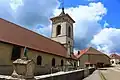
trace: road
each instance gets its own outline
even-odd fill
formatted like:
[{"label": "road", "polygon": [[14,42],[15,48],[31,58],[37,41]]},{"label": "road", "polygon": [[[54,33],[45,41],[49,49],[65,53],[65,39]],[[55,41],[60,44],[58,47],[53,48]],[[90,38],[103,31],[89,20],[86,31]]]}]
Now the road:
[{"label": "road", "polygon": [[120,66],[116,66],[116,67],[105,68],[108,70],[100,70],[101,74],[102,73],[106,80],[120,80]]},{"label": "road", "polygon": [[97,70],[94,72],[89,76],[83,79],[84,80],[120,80],[120,66],[116,66],[116,67],[102,68],[99,70]]},{"label": "road", "polygon": [[92,73],[92,74],[82,80],[102,80],[99,74],[99,70],[97,70]]}]

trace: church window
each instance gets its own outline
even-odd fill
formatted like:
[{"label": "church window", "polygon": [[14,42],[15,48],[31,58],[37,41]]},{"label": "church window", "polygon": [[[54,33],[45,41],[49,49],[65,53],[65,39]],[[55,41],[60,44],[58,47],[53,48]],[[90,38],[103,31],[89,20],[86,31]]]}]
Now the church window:
[{"label": "church window", "polygon": [[69,25],[68,30],[68,37],[71,37],[71,29]]},{"label": "church window", "polygon": [[61,27],[62,26],[58,25],[56,31],[56,35],[60,35],[61,33]]},{"label": "church window", "polygon": [[61,61],[61,66],[65,65],[64,64],[63,58]]},{"label": "church window", "polygon": [[20,58],[21,51],[21,47],[17,46],[14,46],[12,50],[11,60],[15,60],[19,58]]},{"label": "church window", "polygon": [[55,64],[55,58],[53,58],[52,61],[52,65],[54,68]]},{"label": "church window", "polygon": [[37,58],[37,65],[41,65],[42,63],[42,58],[43,57],[39,56]]}]

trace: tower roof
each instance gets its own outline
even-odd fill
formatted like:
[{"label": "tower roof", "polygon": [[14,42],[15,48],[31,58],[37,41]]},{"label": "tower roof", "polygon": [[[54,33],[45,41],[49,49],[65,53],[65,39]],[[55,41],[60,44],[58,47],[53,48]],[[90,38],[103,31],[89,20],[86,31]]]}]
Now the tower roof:
[{"label": "tower roof", "polygon": [[57,19],[66,17],[66,16],[71,19],[74,24],[75,22],[69,15],[62,12],[61,13],[59,16],[57,16],[49,19],[51,20],[52,20],[52,21]]}]

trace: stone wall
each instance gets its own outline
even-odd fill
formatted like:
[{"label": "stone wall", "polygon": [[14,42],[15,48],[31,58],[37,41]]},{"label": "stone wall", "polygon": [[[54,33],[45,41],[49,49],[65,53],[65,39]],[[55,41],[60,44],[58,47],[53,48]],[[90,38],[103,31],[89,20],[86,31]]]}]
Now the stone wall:
[{"label": "stone wall", "polygon": [[[93,68],[89,68],[91,69],[83,69],[71,71],[61,73],[63,72],[60,73],[50,74],[48,75],[38,76],[34,77],[38,80],[81,80],[94,72],[95,69]],[[86,73],[87,72],[89,73]]]},{"label": "stone wall", "polygon": [[[46,75],[36,76],[35,75],[34,80],[81,80],[91,74],[95,71],[95,68],[91,68],[87,69],[82,69],[71,71],[63,72],[59,72],[51,74]],[[0,80],[15,80],[20,80],[20,77],[19,79],[15,78],[15,79],[14,78],[10,78],[10,76],[0,75]],[[29,80],[28,78],[27,80]],[[86,73],[87,72],[89,73]],[[31,80],[31,79],[30,78],[30,80]]]}]

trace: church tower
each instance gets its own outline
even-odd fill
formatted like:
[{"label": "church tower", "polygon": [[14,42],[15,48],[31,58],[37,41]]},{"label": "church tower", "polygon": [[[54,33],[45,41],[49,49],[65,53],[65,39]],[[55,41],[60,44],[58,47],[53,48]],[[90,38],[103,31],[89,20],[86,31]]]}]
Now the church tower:
[{"label": "church tower", "polygon": [[61,14],[57,16],[50,19],[52,22],[52,30],[51,39],[58,42],[64,46],[64,48],[65,46],[68,52],[68,56],[70,56],[73,52],[73,46],[74,44],[73,39],[74,41],[73,36],[73,23],[75,23],[75,22],[69,15],[64,12],[64,8],[63,6]]}]

